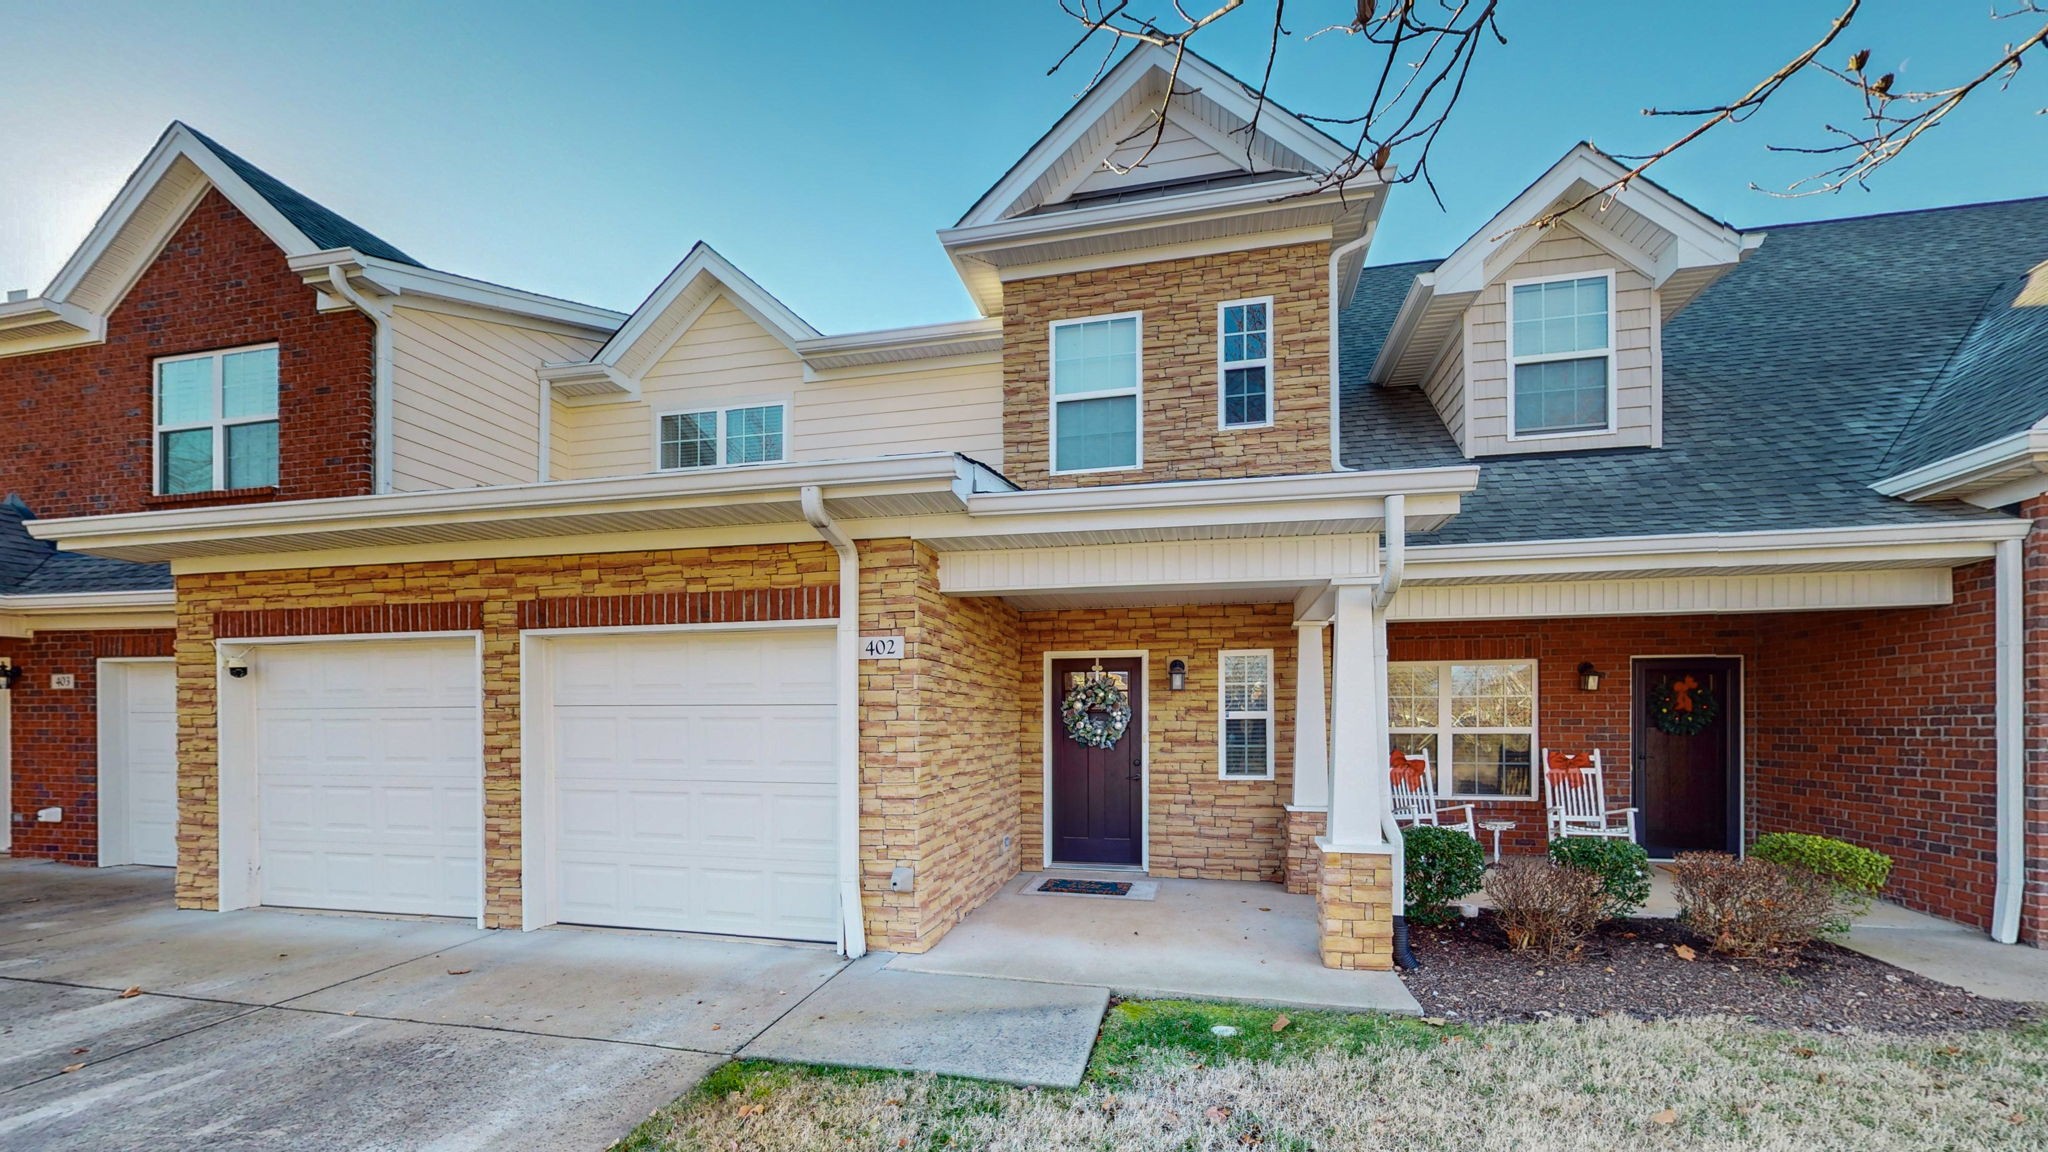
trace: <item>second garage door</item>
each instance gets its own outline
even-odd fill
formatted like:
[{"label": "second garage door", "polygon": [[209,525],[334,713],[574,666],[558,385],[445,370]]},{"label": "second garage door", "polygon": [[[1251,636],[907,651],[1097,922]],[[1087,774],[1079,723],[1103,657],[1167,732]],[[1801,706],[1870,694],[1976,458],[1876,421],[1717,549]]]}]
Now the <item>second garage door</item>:
[{"label": "second garage door", "polygon": [[253,693],[262,903],[273,905],[467,917],[478,914],[481,762],[477,657],[474,641],[439,639],[266,645],[253,655],[247,689]]},{"label": "second garage door", "polygon": [[834,748],[834,633],[828,628],[787,628],[565,638],[549,641],[553,699],[551,720],[554,768],[556,918],[561,922],[829,941],[836,938],[836,778]]}]

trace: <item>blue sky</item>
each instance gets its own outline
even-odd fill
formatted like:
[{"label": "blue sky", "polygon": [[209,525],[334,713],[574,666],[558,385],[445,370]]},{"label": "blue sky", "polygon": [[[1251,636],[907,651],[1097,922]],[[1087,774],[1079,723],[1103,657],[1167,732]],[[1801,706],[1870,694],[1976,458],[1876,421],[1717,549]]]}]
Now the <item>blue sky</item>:
[{"label": "blue sky", "polygon": [[[616,5],[601,15],[559,3],[126,4],[0,3],[0,286],[41,290],[169,120],[180,118],[435,267],[622,309],[634,306],[698,238],[709,241],[825,332],[968,318],[974,312],[935,239],[1072,103],[1094,61],[1045,75],[1075,30],[1052,0],[887,5],[838,3]],[[1579,138],[1615,151],[1648,151],[1669,139],[1675,122],[1645,120],[1640,108],[1713,102],[1733,96],[1817,36],[1842,0],[1746,0],[1715,6],[1616,0],[1509,0],[1503,20],[1510,44],[1489,47],[1433,162],[1445,208],[1416,185],[1396,189],[1370,258],[1377,263],[1444,254]],[[2048,62],[2041,59],[2008,92],[1984,91],[1863,191],[1799,200],[1769,199],[1748,184],[1783,185],[1813,165],[1764,150],[1769,143],[1813,143],[1825,123],[1854,115],[1848,92],[1815,75],[1753,121],[1703,141],[1657,169],[1661,183],[1740,226],[2043,194]],[[1865,46],[1906,85],[1931,86],[1973,73],[2032,26],[1988,20],[1985,3],[1870,0],[1842,48]],[[1345,17],[1351,0],[1295,0],[1273,90],[1282,103],[1309,112],[1348,113],[1371,56],[1357,38],[1300,35]],[[1256,0],[1196,42],[1208,57],[1244,76],[1263,66],[1267,3]]]}]

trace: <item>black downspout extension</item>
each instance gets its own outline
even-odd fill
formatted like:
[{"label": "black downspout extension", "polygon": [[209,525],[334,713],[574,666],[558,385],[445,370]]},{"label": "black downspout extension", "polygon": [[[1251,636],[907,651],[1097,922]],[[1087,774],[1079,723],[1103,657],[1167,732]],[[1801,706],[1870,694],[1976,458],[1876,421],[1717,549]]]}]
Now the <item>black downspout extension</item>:
[{"label": "black downspout extension", "polygon": [[1402,970],[1413,970],[1421,967],[1410,949],[1408,928],[1405,915],[1395,915],[1393,919],[1393,929],[1392,948],[1394,964]]}]

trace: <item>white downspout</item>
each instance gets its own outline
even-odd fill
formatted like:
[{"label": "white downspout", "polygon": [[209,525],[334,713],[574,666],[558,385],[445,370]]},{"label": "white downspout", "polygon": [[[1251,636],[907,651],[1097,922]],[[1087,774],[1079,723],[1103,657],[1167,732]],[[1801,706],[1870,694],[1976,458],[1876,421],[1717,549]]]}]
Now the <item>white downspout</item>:
[{"label": "white downspout", "polygon": [[1373,231],[1369,226],[1358,238],[1333,248],[1329,259],[1328,275],[1329,322],[1328,373],[1330,392],[1330,411],[1329,415],[1331,471],[1345,471],[1341,458],[1341,380],[1340,376],[1341,308],[1341,261],[1351,253],[1366,248],[1372,239]]},{"label": "white downspout", "polygon": [[830,519],[819,486],[809,484],[800,489],[801,510],[806,520],[837,553],[840,581],[837,629],[838,652],[836,716],[839,770],[838,821],[840,901],[840,952],[849,959],[858,958],[866,952],[860,885],[859,594],[859,562],[857,549]]},{"label": "white downspout", "polygon": [[341,265],[329,265],[329,286],[336,294],[366,315],[373,325],[373,493],[388,493],[392,490],[393,462],[392,428],[393,420],[392,340],[389,323],[389,311],[373,304],[349,285]]},{"label": "white downspout", "polygon": [[552,403],[552,388],[549,380],[541,379],[539,383],[537,418],[537,452],[536,481],[544,483],[551,479]]},{"label": "white downspout", "polygon": [[2026,749],[2024,630],[2024,541],[2014,538],[1997,541],[1995,556],[1995,731],[1996,765],[1995,808],[1996,878],[1991,937],[2000,943],[2017,944],[2026,886],[2025,821],[2025,783]]}]

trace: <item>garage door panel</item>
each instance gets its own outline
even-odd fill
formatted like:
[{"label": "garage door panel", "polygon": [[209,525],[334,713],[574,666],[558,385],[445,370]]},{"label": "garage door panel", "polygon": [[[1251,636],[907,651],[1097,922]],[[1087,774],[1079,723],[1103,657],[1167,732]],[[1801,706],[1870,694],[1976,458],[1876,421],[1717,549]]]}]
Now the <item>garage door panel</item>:
[{"label": "garage door panel", "polygon": [[472,916],[478,910],[481,771],[474,644],[466,641],[365,642],[280,646],[252,660],[263,902],[270,904],[418,914]]},{"label": "garage door panel", "polygon": [[828,940],[836,938],[836,775],[832,633],[822,630],[762,630],[559,640],[552,658],[558,919],[570,922]]}]

